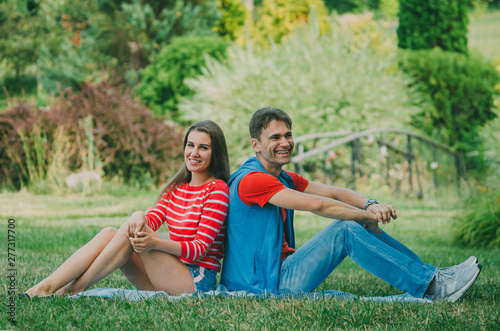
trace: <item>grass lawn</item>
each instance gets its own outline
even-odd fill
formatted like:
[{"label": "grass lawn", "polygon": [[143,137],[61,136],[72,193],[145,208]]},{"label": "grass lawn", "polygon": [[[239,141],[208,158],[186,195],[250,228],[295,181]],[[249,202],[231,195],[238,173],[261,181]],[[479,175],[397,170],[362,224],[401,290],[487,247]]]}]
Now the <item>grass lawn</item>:
[{"label": "grass lawn", "polygon": [[470,21],[468,27],[469,32],[468,35],[468,45],[470,49],[475,50],[490,58],[500,58],[500,10],[496,10],[494,11],[488,11],[481,13],[470,12],[469,17]]},{"label": "grass lawn", "polygon": [[[398,208],[400,218],[383,228],[416,251],[425,262],[447,266],[461,262],[474,253],[485,267],[476,284],[462,299],[455,303],[420,304],[416,303],[380,303],[357,300],[322,299],[315,301],[304,299],[273,300],[214,298],[195,299],[188,298],[173,302],[162,299],[134,302],[90,298],[75,300],[63,298],[20,300],[15,296],[17,326],[9,323],[8,309],[2,309],[0,328],[25,330],[38,329],[205,329],[380,329],[497,329],[500,324],[499,300],[500,296],[500,251],[496,249],[466,249],[452,243],[453,219],[458,200],[447,198],[419,201],[391,200]],[[147,209],[157,195],[147,191],[120,196],[107,195],[88,197],[37,196],[27,193],[0,193],[3,240],[7,242],[8,219],[15,219],[16,288],[19,293],[48,275],[78,248],[91,238],[104,226],[120,226],[132,211]],[[350,259],[346,259],[318,289],[335,289],[363,296],[396,295],[401,292],[355,265]],[[325,219],[307,214],[298,214],[296,222],[298,246],[302,244],[329,222]],[[118,271],[95,286],[133,288]],[[4,282],[4,289],[1,293],[4,308],[9,301],[8,283]],[[2,252],[3,271],[8,270],[6,248]]]}]

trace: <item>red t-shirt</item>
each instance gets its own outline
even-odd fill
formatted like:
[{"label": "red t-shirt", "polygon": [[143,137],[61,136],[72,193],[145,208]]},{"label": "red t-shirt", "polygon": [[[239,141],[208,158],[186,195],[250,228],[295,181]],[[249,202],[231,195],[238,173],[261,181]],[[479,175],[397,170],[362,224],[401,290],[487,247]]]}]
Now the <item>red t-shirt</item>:
[{"label": "red t-shirt", "polygon": [[[257,205],[264,207],[268,202],[270,198],[280,191],[286,188],[277,178],[267,173],[255,171],[248,174],[240,181],[238,188],[238,194],[243,202],[248,205]],[[307,188],[309,181],[303,177],[293,172],[285,171],[285,172],[292,177],[294,184],[294,189],[298,191],[302,192]],[[296,251],[285,241],[285,234],[283,234],[283,241],[281,259],[283,259],[287,256]],[[285,209],[281,208],[283,217],[283,223],[286,219],[286,213]]]}]

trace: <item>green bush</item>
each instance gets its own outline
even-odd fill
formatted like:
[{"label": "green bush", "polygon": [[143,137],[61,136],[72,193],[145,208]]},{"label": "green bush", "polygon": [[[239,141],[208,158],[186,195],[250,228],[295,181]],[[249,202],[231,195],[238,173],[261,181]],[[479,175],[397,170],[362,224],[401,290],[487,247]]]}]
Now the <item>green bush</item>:
[{"label": "green bush", "polygon": [[[147,187],[152,182],[159,185],[174,173],[182,161],[182,152],[179,147],[182,140],[182,132],[177,128],[163,124],[161,118],[155,119],[151,112],[131,97],[130,92],[104,83],[97,85],[86,84],[77,94],[66,89],[46,110],[21,102],[0,114],[0,157],[2,161],[0,168],[0,186],[5,186],[15,189],[39,184],[47,181],[57,186],[63,185],[60,176],[94,165],[108,178],[119,177],[125,182]],[[150,178],[150,182],[143,181]]]},{"label": "green bush", "polygon": [[[411,114],[416,111],[416,104],[423,101],[407,88],[408,79],[397,70],[396,45],[395,39],[374,42],[372,38],[380,38],[380,34],[373,33],[383,29],[374,23],[356,31],[336,25],[332,31],[321,36],[317,24],[311,22],[310,26],[297,30],[288,36],[285,42],[262,52],[253,50],[252,45],[244,48],[235,45],[228,50],[228,59],[224,64],[211,59],[207,64],[207,68],[203,75],[187,80],[188,85],[196,93],[180,102],[179,109],[183,118],[192,121],[202,118],[209,118],[220,124],[226,133],[233,166],[252,154],[247,126],[254,111],[265,106],[277,107],[289,112],[294,122],[293,130],[295,137],[307,133],[346,130],[356,131],[379,126],[409,127],[408,120]],[[384,45],[383,50],[377,47]]]},{"label": "green bush", "polygon": [[426,107],[413,118],[413,125],[441,141],[451,146],[456,150],[464,153],[466,157],[466,165],[472,169],[481,170],[481,159],[477,154],[481,151],[480,128],[496,117],[497,113],[494,109],[495,84],[499,83],[499,76],[494,67],[478,55],[467,56],[462,54],[435,49],[430,51],[425,50],[401,52],[402,68],[412,76],[423,93],[427,94],[431,101],[432,107]]},{"label": "green bush", "polygon": [[144,69],[141,83],[137,90],[138,94],[156,114],[165,115],[174,120],[178,120],[177,106],[181,98],[191,94],[190,88],[184,84],[184,80],[189,77],[194,77],[202,72],[202,68],[205,64],[207,55],[213,57],[220,59],[225,57],[225,51],[229,44],[229,42],[217,36],[187,36],[174,39],[171,44],[166,47],[159,53],[155,62]]},{"label": "green bush", "polygon": [[435,0],[431,1],[411,0],[400,1],[398,35],[400,48],[417,50],[422,49],[431,49],[435,47],[439,47],[444,50],[467,53],[467,33],[468,15],[467,0]]},{"label": "green bush", "polygon": [[484,192],[478,192],[477,196],[470,199],[458,218],[455,236],[457,243],[471,247],[490,247],[492,248],[500,246],[500,195],[495,194],[490,190],[481,186],[480,188]]}]

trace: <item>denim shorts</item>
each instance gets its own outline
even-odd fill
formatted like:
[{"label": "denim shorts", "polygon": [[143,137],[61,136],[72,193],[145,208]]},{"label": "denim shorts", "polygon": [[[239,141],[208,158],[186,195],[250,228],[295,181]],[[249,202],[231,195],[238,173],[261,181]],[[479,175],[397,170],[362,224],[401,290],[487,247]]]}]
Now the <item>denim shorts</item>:
[{"label": "denim shorts", "polygon": [[217,271],[213,269],[209,269],[196,265],[190,264],[186,264],[193,278],[194,283],[195,287],[195,291],[207,292],[215,289],[217,281]]}]

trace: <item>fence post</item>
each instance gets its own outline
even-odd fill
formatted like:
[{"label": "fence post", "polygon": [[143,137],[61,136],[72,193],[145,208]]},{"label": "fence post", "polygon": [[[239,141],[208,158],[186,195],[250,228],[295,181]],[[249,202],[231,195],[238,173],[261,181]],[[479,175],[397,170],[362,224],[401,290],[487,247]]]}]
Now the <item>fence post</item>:
[{"label": "fence post", "polygon": [[324,175],[324,180],[325,184],[328,184],[328,158],[329,154],[327,150],[324,155],[323,169]]},{"label": "fence post", "polygon": [[[417,155],[416,153],[414,157],[415,159],[415,167],[417,179],[417,184],[418,190],[417,195],[418,199],[422,199],[423,197],[423,193],[422,184],[420,178],[420,173],[418,164],[417,159]],[[420,145],[421,147],[421,142],[419,139]],[[412,155],[411,157],[413,157]]]},{"label": "fence post", "polygon": [[407,135],[407,140],[408,158],[409,177],[410,194],[413,190],[412,177],[413,177],[412,170],[412,160],[413,152],[412,147],[411,136]]},{"label": "fence post", "polygon": [[[295,164],[295,171],[301,175],[302,176],[304,176],[304,170],[301,164],[301,162],[299,162]],[[300,155],[304,153],[304,148],[303,144],[299,143],[297,145],[297,154]]]},{"label": "fence post", "polygon": [[351,186],[353,190],[355,190],[356,176],[356,166],[357,154],[356,150],[357,148],[356,140],[355,140],[350,143],[351,147],[351,166],[352,178],[352,182]]},{"label": "fence post", "polygon": [[439,165],[438,162],[437,155],[437,151],[435,146],[433,144],[433,164],[431,164],[431,167],[433,171],[433,177],[436,194],[437,197],[438,191],[438,186],[439,186],[437,174],[437,169]]},{"label": "fence post", "polygon": [[454,155],[456,171],[457,189],[459,196],[461,196],[461,188],[460,183],[461,177],[460,158],[459,154],[458,153]]},{"label": "fence post", "polygon": [[[355,140],[356,146],[356,156],[358,164],[358,165],[362,165],[363,163],[362,156],[362,152],[361,141],[359,138]],[[360,175],[360,177],[363,177],[363,172],[361,167],[358,167],[358,171]]]}]

